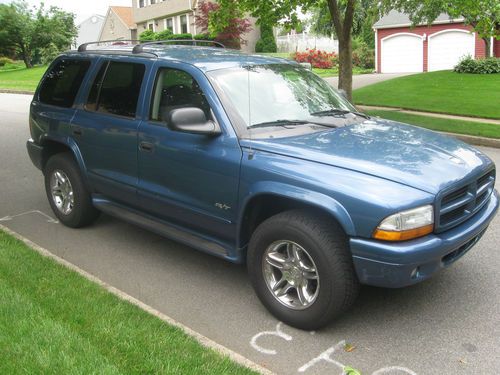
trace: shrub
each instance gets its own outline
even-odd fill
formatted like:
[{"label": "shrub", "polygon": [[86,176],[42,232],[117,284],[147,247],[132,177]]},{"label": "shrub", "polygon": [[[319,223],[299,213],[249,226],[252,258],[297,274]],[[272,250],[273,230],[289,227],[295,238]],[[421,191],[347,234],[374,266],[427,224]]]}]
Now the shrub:
[{"label": "shrub", "polygon": [[41,62],[43,65],[47,65],[51,63],[60,53],[59,49],[57,47],[54,43],[51,43],[41,51]]},{"label": "shrub", "polygon": [[154,41],[156,33],[151,30],[147,29],[140,34],[139,37],[140,42]]},{"label": "shrub", "polygon": [[302,63],[306,62],[311,64],[313,68],[328,69],[333,68],[338,62],[336,54],[314,49],[307,49],[306,52],[297,52],[292,55],[293,59],[297,62]]},{"label": "shrub", "polygon": [[173,34],[171,30],[167,29],[164,30],[156,33],[155,34],[154,36],[155,40],[166,40],[170,38]]},{"label": "shrub", "polygon": [[14,64],[14,61],[11,59],[7,57],[2,57],[4,56],[0,57],[0,67],[2,67],[7,64]]},{"label": "shrub", "polygon": [[273,53],[277,52],[277,47],[272,26],[261,24],[260,26],[261,34],[261,38],[257,42],[255,47],[255,51],[259,53]]},{"label": "shrub", "polygon": [[364,40],[360,38],[354,38],[353,41],[353,51],[352,58],[354,66],[365,69],[373,69],[375,64],[374,49],[368,46]]},{"label": "shrub", "polygon": [[474,59],[469,55],[462,58],[459,62],[454,68],[454,71],[460,73],[485,74],[489,74],[500,73],[500,58],[493,57],[480,59]]}]

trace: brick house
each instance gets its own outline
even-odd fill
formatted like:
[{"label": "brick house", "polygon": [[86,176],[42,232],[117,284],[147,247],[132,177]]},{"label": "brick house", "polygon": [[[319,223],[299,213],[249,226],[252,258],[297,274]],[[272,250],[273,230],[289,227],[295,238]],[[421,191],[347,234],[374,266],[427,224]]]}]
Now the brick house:
[{"label": "brick house", "polygon": [[[376,71],[380,73],[421,72],[452,69],[462,56],[470,55],[476,58],[486,57],[485,43],[476,33],[472,32],[471,27],[464,24],[463,19],[451,19],[447,14],[441,14],[431,26],[423,25],[412,27],[409,17],[405,14],[392,10],[374,24],[375,36],[375,51]],[[500,56],[500,42],[492,38],[491,49],[491,56]]]}]

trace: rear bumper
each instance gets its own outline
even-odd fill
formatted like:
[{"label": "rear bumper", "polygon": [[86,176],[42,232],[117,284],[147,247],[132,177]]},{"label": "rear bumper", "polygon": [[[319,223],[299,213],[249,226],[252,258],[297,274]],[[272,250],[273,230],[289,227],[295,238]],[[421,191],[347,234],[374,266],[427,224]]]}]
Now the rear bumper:
[{"label": "rear bumper", "polygon": [[439,270],[448,266],[458,259],[474,246],[484,233],[497,212],[499,205],[498,191],[494,190],[488,203],[470,219],[455,228],[442,233],[429,235],[418,239],[405,242],[393,243],[367,239],[355,238],[350,238],[350,246],[357,275],[361,283],[370,285],[394,288],[403,287],[417,283],[430,277]]},{"label": "rear bumper", "polygon": [[41,146],[37,144],[31,139],[29,139],[26,144],[28,153],[30,158],[32,162],[38,169],[42,170],[42,162],[43,146]]}]

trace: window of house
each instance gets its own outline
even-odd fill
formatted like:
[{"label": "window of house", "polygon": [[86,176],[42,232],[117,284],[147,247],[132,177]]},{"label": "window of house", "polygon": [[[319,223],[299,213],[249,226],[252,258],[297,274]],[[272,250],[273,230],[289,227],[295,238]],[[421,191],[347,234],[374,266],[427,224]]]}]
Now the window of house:
[{"label": "window of house", "polygon": [[72,107],[77,94],[84,77],[90,66],[90,60],[83,60],[69,59],[71,60],[62,59],[52,67],[43,80],[38,97],[41,103],[67,108]]},{"label": "window of house", "polygon": [[204,94],[195,79],[188,73],[180,70],[167,68],[161,68],[158,72],[153,92],[150,116],[151,120],[156,121],[167,122],[169,113],[175,109],[189,107],[197,107],[204,111],[207,118],[211,117],[209,104]]},{"label": "window of house", "polygon": [[180,16],[181,33],[188,33],[188,24],[187,15],[184,15]]},{"label": "window of house", "polygon": [[141,8],[145,6],[145,0],[139,0],[139,7]]},{"label": "window of house", "polygon": [[173,19],[171,18],[169,18],[165,20],[165,28],[169,30],[173,33],[174,31],[173,23]]},{"label": "window of house", "polygon": [[156,3],[156,0],[150,0],[150,4],[152,5]]},{"label": "window of house", "polygon": [[130,117],[135,117],[136,113],[137,105],[145,70],[144,64],[112,61],[103,64],[93,83],[92,87],[87,100],[86,109],[109,114]]},{"label": "window of house", "polygon": [[154,24],[152,23],[148,23],[148,29],[152,31],[154,31]]}]

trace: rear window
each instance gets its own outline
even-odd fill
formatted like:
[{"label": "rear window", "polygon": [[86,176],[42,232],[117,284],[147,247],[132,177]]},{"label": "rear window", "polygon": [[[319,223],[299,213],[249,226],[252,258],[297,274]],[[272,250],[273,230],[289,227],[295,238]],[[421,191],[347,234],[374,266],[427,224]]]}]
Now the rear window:
[{"label": "rear window", "polygon": [[138,63],[118,62],[110,61],[102,66],[94,81],[87,101],[86,109],[116,115],[128,117],[135,117],[139,95],[145,70],[145,65]]},{"label": "rear window", "polygon": [[72,106],[84,77],[90,66],[90,60],[62,59],[55,64],[46,75],[42,83],[39,93],[39,101],[45,104],[68,108]]}]

